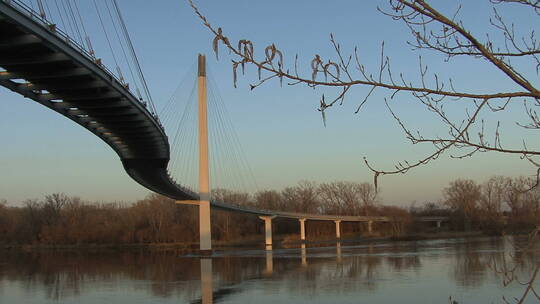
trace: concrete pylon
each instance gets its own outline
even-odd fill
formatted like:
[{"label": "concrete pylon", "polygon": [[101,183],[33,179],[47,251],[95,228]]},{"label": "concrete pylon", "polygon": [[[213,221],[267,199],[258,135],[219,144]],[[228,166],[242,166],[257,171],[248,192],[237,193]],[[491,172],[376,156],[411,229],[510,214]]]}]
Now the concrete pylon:
[{"label": "concrete pylon", "polygon": [[300,225],[300,239],[303,241],[305,241],[306,237],[305,236],[305,223],[306,219],[305,218],[303,219],[299,219]]},{"label": "concrete pylon", "polygon": [[259,218],[265,222],[265,239],[266,249],[268,250],[272,250],[272,219],[273,219],[277,216],[259,216]]},{"label": "concrete pylon", "polygon": [[341,220],[334,220],[336,227],[336,238],[339,238],[337,239],[341,238],[340,230],[340,226]]},{"label": "concrete pylon", "polygon": [[436,225],[437,229],[440,229],[441,227],[441,222],[443,221],[439,220],[437,222],[436,220]]},{"label": "concrete pylon", "polygon": [[199,53],[198,60],[198,116],[199,138],[199,211],[200,245],[200,250],[203,252],[208,252],[212,250],[211,237],[211,224],[210,201],[209,169],[208,158],[208,131],[207,116],[206,71],[205,56]]},{"label": "concrete pylon", "polygon": [[369,221],[367,222],[368,234],[370,234],[371,236],[372,232],[372,227],[373,221]]}]

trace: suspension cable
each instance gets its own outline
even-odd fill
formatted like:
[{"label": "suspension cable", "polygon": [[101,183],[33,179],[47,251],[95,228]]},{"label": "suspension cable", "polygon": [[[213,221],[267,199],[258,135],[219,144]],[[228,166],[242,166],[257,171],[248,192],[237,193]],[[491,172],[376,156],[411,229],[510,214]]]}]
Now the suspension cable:
[{"label": "suspension cable", "polygon": [[68,18],[71,17],[71,19],[74,25],[74,27],[76,31],[75,33],[78,35],[79,39],[80,45],[84,45],[84,40],[81,34],[78,23],[76,20],[75,15],[73,11],[72,6],[70,0],[67,0],[66,3],[69,12],[68,17]]},{"label": "suspension cable", "polygon": [[55,22],[54,23],[52,12],[49,6],[48,1],[45,1],[45,7],[48,15],[47,19],[49,22],[54,24]]},{"label": "suspension cable", "polygon": [[127,42],[132,55],[143,86],[143,89],[150,105],[152,113],[155,114],[157,113],[156,109],[149,90],[145,79],[141,69],[139,61],[137,57],[131,40],[124,21],[122,16],[118,5],[116,0],[112,0],[122,28]]},{"label": "suspension cable", "polygon": [[76,40],[76,33],[74,29],[73,30],[73,26],[67,10],[64,1],[61,1],[61,5],[66,16],[66,22],[68,26],[66,29],[67,32],[68,28],[70,29],[71,33],[72,34],[67,36],[71,37],[74,40]]},{"label": "suspension cable", "polygon": [[115,33],[121,48],[124,59],[127,65],[134,84],[137,88],[138,90],[138,85],[135,78],[131,64],[129,62],[128,57],[125,50],[124,45],[120,36],[115,22],[113,17],[107,0],[105,3],[108,13],[109,16],[113,25],[114,31]]},{"label": "suspension cable", "polygon": [[58,0],[55,0],[55,5],[58,11],[58,16],[59,14],[62,25],[62,28],[66,30],[66,33],[68,29],[67,28],[65,24],[64,17],[63,19],[62,13],[60,9],[60,6],[58,4]]},{"label": "suspension cable", "polygon": [[93,0],[101,25],[103,30],[105,34],[106,39],[108,43],[111,53],[116,65],[116,68],[119,69],[118,61],[117,60],[115,55],[108,35],[102,18],[97,4],[96,1],[97,0]]},{"label": "suspension cable", "polygon": [[74,2],[74,4],[75,8],[84,33],[87,47],[87,51],[93,56],[95,55],[94,52],[91,42],[90,37],[87,32],[85,27],[83,19],[81,14],[76,0]]},{"label": "suspension cable", "polygon": [[37,4],[38,4],[39,11],[41,18],[46,19],[46,15],[42,0],[37,0]]}]

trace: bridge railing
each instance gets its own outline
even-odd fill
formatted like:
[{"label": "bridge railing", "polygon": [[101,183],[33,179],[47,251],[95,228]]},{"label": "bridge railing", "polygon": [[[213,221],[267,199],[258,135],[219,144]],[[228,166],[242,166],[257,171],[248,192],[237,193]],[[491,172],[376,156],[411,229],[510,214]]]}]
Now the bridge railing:
[{"label": "bridge railing", "polygon": [[[39,24],[65,41],[69,45],[75,49],[80,53],[93,62],[109,76],[115,80],[123,86],[129,91],[133,94],[128,86],[116,75],[103,64],[97,61],[98,58],[77,41],[69,36],[69,35],[56,26],[56,24],[52,22],[47,19],[30,7],[25,3],[19,0],[0,0],[7,4],[16,9],[20,12],[28,16],[38,24]],[[146,109],[146,104],[139,100],[145,107]]]}]

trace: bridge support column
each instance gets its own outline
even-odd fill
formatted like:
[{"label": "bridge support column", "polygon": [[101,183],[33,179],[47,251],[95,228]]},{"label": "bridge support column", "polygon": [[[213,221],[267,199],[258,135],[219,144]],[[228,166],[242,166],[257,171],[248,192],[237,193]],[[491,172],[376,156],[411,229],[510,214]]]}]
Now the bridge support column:
[{"label": "bridge support column", "polygon": [[340,231],[340,226],[341,220],[335,220],[334,223],[335,221],[336,229],[336,237],[337,239],[341,238]]},{"label": "bridge support column", "polygon": [[367,222],[368,234],[370,234],[371,236],[372,232],[372,227],[373,221],[369,221]]},{"label": "bridge support column", "polygon": [[305,241],[305,223],[306,219],[299,219],[300,225],[300,237],[302,241]]},{"label": "bridge support column", "polygon": [[206,76],[205,57],[204,55],[199,54],[198,61],[198,110],[199,144],[199,216],[200,238],[200,248],[201,252],[211,252],[212,248],[211,241],[211,237],[210,194],[208,152],[208,135],[207,112]]},{"label": "bridge support column", "polygon": [[211,233],[211,226],[210,201],[199,201],[199,217],[200,239],[200,250],[203,252],[211,252],[212,248]]},{"label": "bridge support column", "polygon": [[177,200],[175,204],[194,205],[198,206],[199,210],[199,229],[200,249],[201,254],[207,254],[211,253],[212,249],[211,238],[211,218],[210,203],[208,199],[206,200],[197,201],[195,200]]},{"label": "bridge support column", "polygon": [[276,217],[274,216],[259,216],[259,218],[265,222],[265,243],[267,247],[267,250],[271,250],[272,242],[272,219]]},{"label": "bridge support column", "polygon": [[443,221],[438,220],[436,223],[437,230],[438,229],[442,228],[441,227],[441,222]]}]

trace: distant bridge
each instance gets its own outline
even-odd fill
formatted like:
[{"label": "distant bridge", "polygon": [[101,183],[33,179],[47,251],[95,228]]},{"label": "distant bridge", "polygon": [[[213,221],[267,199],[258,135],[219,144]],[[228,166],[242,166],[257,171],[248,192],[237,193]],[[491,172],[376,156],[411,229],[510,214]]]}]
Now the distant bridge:
[{"label": "distant bridge", "polygon": [[[201,250],[211,249],[210,240],[210,218],[209,207],[257,215],[265,221],[266,243],[272,245],[271,225],[272,219],[276,217],[299,219],[301,226],[301,240],[305,239],[305,225],[305,220],[332,221],[336,222],[336,236],[340,238],[340,222],[366,222],[371,232],[371,222],[390,222],[392,218],[381,216],[347,216],[310,214],[253,209],[223,202],[209,200],[209,189],[196,193],[174,181],[166,169],[170,159],[170,148],[168,138],[156,114],[149,111],[147,102],[134,96],[125,83],[106,68],[101,61],[52,23],[20,1],[10,0],[0,0],[0,66],[5,70],[0,72],[0,84],[14,92],[31,99],[68,118],[88,130],[108,144],[119,156],[126,171],[133,179],[146,188],[181,202],[199,204],[201,211],[201,245]],[[448,219],[443,217],[425,217],[416,220],[439,223]],[[203,212],[203,201],[208,201],[208,212]],[[205,78],[205,73],[199,72],[199,76]]]}]

